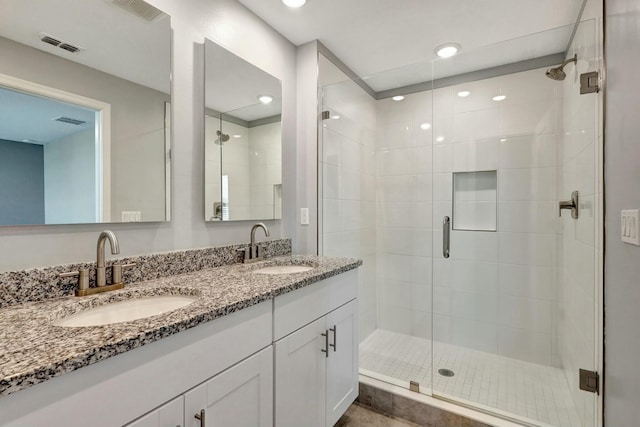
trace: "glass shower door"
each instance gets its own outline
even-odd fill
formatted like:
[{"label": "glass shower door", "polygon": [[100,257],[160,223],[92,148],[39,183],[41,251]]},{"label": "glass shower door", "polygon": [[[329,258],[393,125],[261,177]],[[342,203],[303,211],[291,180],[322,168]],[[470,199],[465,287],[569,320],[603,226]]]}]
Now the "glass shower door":
[{"label": "glass shower door", "polygon": [[[463,82],[433,90],[433,229],[433,395],[532,425],[596,426],[596,395],[578,389],[578,368],[596,370],[597,294],[597,218],[601,211],[601,198],[595,185],[599,149],[598,94],[580,95],[580,73],[598,70],[594,21],[580,23],[565,58],[578,54],[578,63],[565,66],[566,80],[552,80],[545,74],[550,65],[488,77],[480,74]],[[455,63],[472,62],[472,56],[503,49],[513,42],[508,42],[433,62],[435,79]],[[564,209],[559,217],[559,202],[569,200],[573,191],[580,193],[577,219]]]}]

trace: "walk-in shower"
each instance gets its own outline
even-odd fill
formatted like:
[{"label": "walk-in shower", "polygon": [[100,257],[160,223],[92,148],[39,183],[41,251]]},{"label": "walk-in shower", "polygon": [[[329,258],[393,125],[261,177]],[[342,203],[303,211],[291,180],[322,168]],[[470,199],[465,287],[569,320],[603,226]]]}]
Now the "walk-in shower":
[{"label": "walk-in shower", "polygon": [[[545,46],[543,42],[558,37],[572,42],[565,52],[550,54],[533,47],[522,49],[524,38],[466,51],[448,59],[440,59],[357,80],[336,78],[346,67],[320,54],[320,80],[329,75],[334,80],[323,86],[320,124],[320,252],[324,255],[351,256],[364,259],[359,278],[360,375],[526,424],[545,426],[597,426],[598,395],[579,389],[578,369],[599,370],[602,244],[599,222],[602,218],[601,157],[602,142],[599,94],[580,95],[579,74],[600,68],[600,48],[597,23],[587,20],[578,25],[529,36],[537,41],[526,46]],[[575,191],[580,193],[577,218],[566,212],[559,216],[559,204]],[[488,67],[486,58],[497,53],[521,51],[521,59]],[[402,77],[418,80],[396,91],[371,89]],[[445,234],[449,234],[449,256],[443,251]],[[400,102],[391,98],[399,93],[405,96]]]}]

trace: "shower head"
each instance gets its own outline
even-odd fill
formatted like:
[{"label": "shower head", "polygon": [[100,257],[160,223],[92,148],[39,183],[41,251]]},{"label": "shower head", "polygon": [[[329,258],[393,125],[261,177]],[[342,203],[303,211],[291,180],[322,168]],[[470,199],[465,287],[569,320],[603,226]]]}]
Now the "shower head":
[{"label": "shower head", "polygon": [[551,68],[546,71],[546,76],[553,80],[560,81],[564,80],[566,77],[566,73],[562,70],[566,65],[572,62],[577,62],[577,54],[575,54],[573,58],[569,59],[562,63],[559,67]]},{"label": "shower head", "polygon": [[219,129],[217,132],[216,130],[216,134],[219,138],[215,141],[216,144],[221,145],[225,142],[227,142],[229,139],[230,138],[228,134],[223,134]]}]

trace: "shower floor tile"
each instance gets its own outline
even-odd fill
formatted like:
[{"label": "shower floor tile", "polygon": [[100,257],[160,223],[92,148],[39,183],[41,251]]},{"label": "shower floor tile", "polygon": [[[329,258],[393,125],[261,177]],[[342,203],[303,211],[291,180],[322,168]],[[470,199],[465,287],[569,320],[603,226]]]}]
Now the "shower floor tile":
[{"label": "shower floor tile", "polygon": [[360,368],[385,377],[390,377],[404,383],[415,381],[419,383],[422,392],[429,393],[433,388],[433,394],[471,404],[492,408],[527,419],[540,425],[563,426],[581,426],[580,422],[562,369],[532,363],[444,343],[434,342],[433,355],[435,370],[446,368],[456,373],[453,377],[444,377],[436,373],[432,384],[431,341],[426,339],[383,330],[376,330],[360,344]]}]

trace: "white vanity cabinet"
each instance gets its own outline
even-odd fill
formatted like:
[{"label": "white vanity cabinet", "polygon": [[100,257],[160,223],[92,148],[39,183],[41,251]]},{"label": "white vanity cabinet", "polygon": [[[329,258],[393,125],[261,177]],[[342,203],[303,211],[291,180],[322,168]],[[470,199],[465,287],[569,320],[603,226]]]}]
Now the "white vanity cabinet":
[{"label": "white vanity cabinet", "polygon": [[182,427],[184,415],[184,398],[181,396],[173,400],[158,408],[139,419],[127,425],[126,427]]},{"label": "white vanity cabinet", "polygon": [[192,390],[184,395],[184,405],[185,427],[271,427],[273,423],[273,351],[271,346],[243,361]]},{"label": "white vanity cabinet", "polygon": [[357,270],[352,270],[314,285],[277,297],[274,302],[275,360],[275,426],[280,427],[318,427],[333,426],[356,398],[358,393]]},{"label": "white vanity cabinet", "polygon": [[23,427],[77,426],[108,427],[118,426],[139,427],[332,427],[358,395],[357,269],[337,275],[151,343],[0,398],[0,426]]}]

